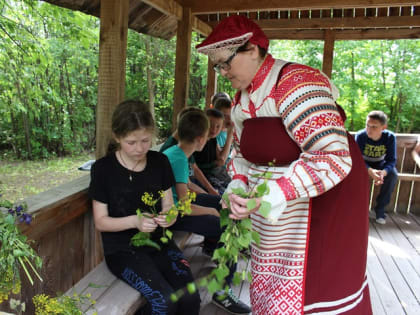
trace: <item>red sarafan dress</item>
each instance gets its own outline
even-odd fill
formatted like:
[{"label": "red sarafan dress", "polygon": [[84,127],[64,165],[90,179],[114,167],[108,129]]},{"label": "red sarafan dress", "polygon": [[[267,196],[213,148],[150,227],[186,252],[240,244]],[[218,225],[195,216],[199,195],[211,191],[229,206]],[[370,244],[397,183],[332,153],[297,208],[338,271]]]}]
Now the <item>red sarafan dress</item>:
[{"label": "red sarafan dress", "polygon": [[[268,54],[248,89],[237,92],[232,110],[232,119],[235,124],[235,146],[237,154],[228,167],[233,178],[231,187],[245,185],[250,190],[263,179],[252,175],[270,172],[274,175],[269,182],[270,194],[264,198],[272,204],[269,218],[265,218],[257,212],[251,215],[254,230],[260,234],[260,244],[253,244],[251,252],[252,282],[250,291],[253,315],[302,314],[325,314],[372,315],[366,272],[368,233],[368,199],[369,183],[367,171],[357,144],[344,128],[344,113],[335,103],[336,89],[326,76],[317,70],[303,65],[291,64],[274,59]],[[274,161],[275,166],[267,166]]]}]

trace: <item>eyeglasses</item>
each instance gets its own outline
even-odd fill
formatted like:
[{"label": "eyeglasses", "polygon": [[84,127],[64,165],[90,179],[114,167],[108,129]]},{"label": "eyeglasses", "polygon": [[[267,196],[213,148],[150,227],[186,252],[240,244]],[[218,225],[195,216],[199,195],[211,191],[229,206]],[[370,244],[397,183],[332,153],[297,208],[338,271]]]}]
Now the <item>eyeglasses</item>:
[{"label": "eyeglasses", "polygon": [[214,71],[215,71],[218,73],[220,73],[223,68],[224,71],[228,71],[231,69],[231,65],[230,64],[235,56],[237,55],[237,51],[235,51],[226,61],[216,64],[213,67]]}]

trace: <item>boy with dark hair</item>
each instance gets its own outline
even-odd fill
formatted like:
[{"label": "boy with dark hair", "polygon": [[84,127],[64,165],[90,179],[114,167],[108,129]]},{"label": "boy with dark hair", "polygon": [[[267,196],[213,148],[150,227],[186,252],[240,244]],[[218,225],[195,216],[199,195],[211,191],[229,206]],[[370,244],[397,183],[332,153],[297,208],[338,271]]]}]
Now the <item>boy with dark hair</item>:
[{"label": "boy with dark hair", "polygon": [[229,102],[231,102],[231,98],[230,98],[229,94],[228,94],[225,92],[218,92],[214,94],[211,99],[211,105],[213,105],[209,107],[214,107],[214,106],[218,99],[223,98],[229,100]]},{"label": "boy with dark hair", "polygon": [[214,108],[206,109],[206,114],[210,122],[210,128],[208,136],[208,140],[202,151],[194,153],[194,158],[198,166],[212,185],[214,187],[218,190],[221,195],[225,192],[224,191],[231,180],[224,166],[228,156],[232,142],[232,134],[228,138],[223,149],[221,149],[217,142],[217,136],[223,127],[224,117],[223,113]]},{"label": "boy with dark hair", "polygon": [[[211,184],[197,165],[193,155],[191,155],[188,160],[189,164],[189,177],[188,188],[193,191],[197,193],[208,193],[212,195],[219,195],[219,193]],[[163,152],[170,147],[174,145],[178,144],[178,132],[179,131],[175,130],[172,135],[167,138],[167,139],[161,147],[159,151]],[[194,111],[203,112],[200,108],[189,106],[191,107],[186,107],[178,113],[177,120],[179,122],[181,116],[188,112]]]},{"label": "boy with dark hair", "polygon": [[[177,129],[179,141],[177,145],[172,146],[163,152],[169,159],[175,179],[176,184],[172,188],[174,200],[176,202],[187,197],[188,191],[187,185],[188,181],[188,158],[196,151],[201,151],[206,144],[209,131],[209,121],[207,117],[203,112],[192,111],[186,113],[180,117]],[[221,197],[207,194],[197,194],[195,202],[191,205],[192,213],[181,218],[178,218],[176,223],[171,226],[172,230],[192,232],[201,235],[205,236],[203,251],[209,252],[212,256],[212,252],[216,247],[218,242],[223,231],[220,226],[219,212],[221,209],[220,201]],[[224,298],[218,299],[224,292],[216,292],[213,298],[213,302],[218,306],[233,314],[248,314],[252,310],[246,305],[237,299],[230,290]],[[230,286],[233,274],[236,269],[236,264],[231,267],[230,274],[226,281]]]},{"label": "boy with dark hair", "polygon": [[368,114],[366,122],[366,128],[356,134],[355,139],[359,146],[368,169],[368,173],[376,185],[380,185],[380,191],[375,204],[376,220],[378,224],[386,224],[385,208],[389,202],[397,180],[397,171],[395,167],[396,163],[396,137],[391,131],[387,130],[387,117],[385,113],[381,111],[373,111]]},{"label": "boy with dark hair", "polygon": [[[233,138],[233,125],[231,121],[230,114],[231,116],[231,100],[227,98],[219,98],[215,101],[214,106],[214,108],[222,112],[224,117],[224,121],[222,131],[221,129],[220,133],[216,136],[217,142],[220,148],[224,148],[225,145],[227,141],[228,140],[232,141]],[[228,139],[228,137],[232,138],[232,139]],[[230,153],[230,148],[229,151]]]}]

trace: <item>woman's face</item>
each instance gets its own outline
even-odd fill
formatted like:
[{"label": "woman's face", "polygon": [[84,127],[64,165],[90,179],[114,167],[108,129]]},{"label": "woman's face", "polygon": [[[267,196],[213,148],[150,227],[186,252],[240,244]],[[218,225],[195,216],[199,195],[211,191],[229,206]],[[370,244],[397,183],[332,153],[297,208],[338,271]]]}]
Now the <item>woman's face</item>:
[{"label": "woman's face", "polygon": [[[259,56],[258,47],[254,45],[250,45],[249,50],[237,53],[235,57],[231,60],[230,65],[230,69],[228,70],[221,69],[220,74],[228,79],[231,83],[233,88],[239,90],[245,89],[249,86],[257,71],[263,59]],[[223,50],[215,53],[215,57],[213,59],[216,64],[225,62],[230,56],[230,51],[226,50]]]}]

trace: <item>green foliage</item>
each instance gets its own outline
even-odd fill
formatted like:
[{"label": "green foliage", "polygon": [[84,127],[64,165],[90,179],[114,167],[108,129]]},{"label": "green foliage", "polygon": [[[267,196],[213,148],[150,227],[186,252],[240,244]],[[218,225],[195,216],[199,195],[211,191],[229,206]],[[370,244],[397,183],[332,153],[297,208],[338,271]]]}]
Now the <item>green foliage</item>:
[{"label": "green foliage", "polygon": [[[167,223],[173,222],[179,215],[181,217],[185,215],[191,214],[191,204],[195,199],[196,195],[194,192],[188,191],[187,197],[183,200],[179,200],[176,204],[172,205],[168,211],[159,213],[155,206],[163,197],[165,193],[164,191],[159,191],[159,197],[155,198],[152,193],[145,192],[141,198],[145,205],[149,206],[148,211],[142,211],[141,209],[137,209],[136,213],[139,218],[145,217],[149,218],[153,218],[160,215],[164,215]],[[138,231],[131,239],[131,244],[138,247],[143,246],[147,246],[155,248],[161,251],[161,246],[151,238],[151,234],[147,232]],[[160,239],[161,244],[167,244],[174,234],[166,228],[163,228],[162,236]]]},{"label": "green foliage", "polygon": [[38,272],[42,265],[42,260],[30,246],[26,236],[21,233],[17,226],[18,221],[25,222],[29,224],[32,220],[31,216],[26,213],[27,208],[26,204],[14,206],[11,202],[2,198],[0,193],[0,303],[7,299],[11,293],[15,294],[20,293],[21,287],[21,283],[20,270],[23,270],[26,277],[33,286],[34,282],[32,276],[35,275],[41,282],[42,280]]},{"label": "green foliage", "polygon": [[[36,295],[32,298],[35,308],[35,315],[49,315],[53,314],[66,315],[82,315],[86,313],[81,310],[84,305],[93,305],[96,303],[91,297],[91,293],[85,294],[79,294],[75,293],[72,295],[63,295],[56,297],[51,297],[44,294],[40,294]],[[96,310],[93,315],[97,314]]]},{"label": "green foliage", "polygon": [[4,0],[1,8],[0,25],[0,90],[7,92],[0,94],[0,112],[2,119],[0,123],[0,148],[12,149],[17,157],[26,159],[47,158],[56,155],[60,156],[79,152],[83,149],[91,148],[94,138],[94,113],[97,91],[98,20],[80,13],[69,11],[37,1],[16,1]]},{"label": "green foliage", "polygon": [[[220,238],[221,246],[214,251],[212,258],[218,266],[207,276],[199,279],[194,283],[188,284],[188,292],[197,286],[206,287],[210,294],[227,288],[225,280],[229,273],[229,267],[238,262],[239,257],[245,260],[250,258],[244,253],[249,252],[252,241],[259,245],[260,237],[257,232],[252,230],[252,223],[250,217],[239,220],[235,220],[228,217],[231,213],[230,208],[231,208],[228,193],[225,193],[222,197],[225,205],[228,206],[220,211],[220,225],[224,231]],[[248,192],[241,188],[233,188],[232,193],[249,200],[246,208],[250,211],[257,207],[257,199],[261,199],[265,195],[269,194],[268,179],[272,177],[272,174],[266,170],[263,174],[257,176],[264,179],[262,183],[249,187]],[[245,270],[240,271],[236,271],[232,280],[234,285],[238,285],[243,280],[251,280],[251,274]],[[186,293],[184,289],[180,289],[171,295],[171,300],[175,302],[184,294]],[[260,213],[264,213],[267,218],[272,205],[268,202],[265,203],[263,212],[259,209]],[[268,164],[272,166],[273,162]]]},{"label": "green foliage", "polygon": [[[420,58],[420,40],[360,41],[339,41],[335,42],[332,79],[341,92],[338,102],[345,109],[347,117],[346,126],[350,131],[356,131],[364,128],[366,116],[372,110],[383,110],[389,117],[389,129],[402,133],[420,133],[420,117],[417,109],[420,102],[420,97],[415,88],[420,86],[419,68]],[[277,58],[305,64],[320,69],[322,68],[322,59],[323,45],[321,41],[270,41],[270,52]]]}]

